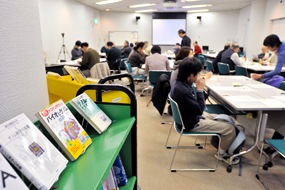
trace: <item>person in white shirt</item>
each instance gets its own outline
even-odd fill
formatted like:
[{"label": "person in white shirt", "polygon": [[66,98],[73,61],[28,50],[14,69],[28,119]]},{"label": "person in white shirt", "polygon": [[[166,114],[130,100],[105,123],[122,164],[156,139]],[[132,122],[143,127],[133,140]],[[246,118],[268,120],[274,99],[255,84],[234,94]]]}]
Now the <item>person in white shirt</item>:
[{"label": "person in white shirt", "polygon": [[161,55],[161,48],[159,47],[160,46],[154,45],[151,50],[152,55],[147,57],[146,56],[145,68],[145,72],[148,72],[150,70],[166,70],[170,71],[171,69],[169,65],[168,57],[164,55]]},{"label": "person in white shirt", "polygon": [[244,58],[239,58],[238,53],[237,53],[239,50],[239,44],[237,43],[233,43],[235,44],[232,44],[231,48],[227,50],[222,54],[221,58],[221,62],[224,63],[228,64],[230,69],[231,70],[235,70],[235,65],[242,65],[244,61],[245,63],[245,58],[243,57]]}]

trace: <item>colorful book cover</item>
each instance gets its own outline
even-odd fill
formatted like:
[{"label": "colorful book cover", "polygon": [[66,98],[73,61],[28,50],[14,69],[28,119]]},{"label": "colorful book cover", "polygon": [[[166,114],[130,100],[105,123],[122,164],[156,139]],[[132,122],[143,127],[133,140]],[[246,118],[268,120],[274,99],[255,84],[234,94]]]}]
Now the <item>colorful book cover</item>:
[{"label": "colorful book cover", "polygon": [[28,188],[22,180],[14,170],[8,162],[0,152],[0,164],[1,172],[0,189],[11,190],[15,189],[28,190]]},{"label": "colorful book cover", "polygon": [[126,185],[128,181],[126,173],[123,165],[121,159],[120,155],[118,155],[113,165],[114,170],[117,181],[119,187]]},{"label": "colorful book cover", "polygon": [[65,104],[61,99],[46,108],[38,112],[36,115],[51,135],[70,159],[72,161],[76,160],[86,149],[92,142],[91,138],[89,136],[79,123]]},{"label": "colorful book cover", "polygon": [[80,95],[71,100],[71,105],[83,116],[96,131],[100,134],[106,130],[110,125],[112,122],[110,118],[98,107],[86,93],[84,93]]},{"label": "colorful book cover", "polygon": [[50,189],[57,180],[60,174],[65,168],[68,161],[51,143],[39,130],[26,116],[25,114],[20,114],[20,115],[0,125],[0,152],[37,188],[43,190]]}]

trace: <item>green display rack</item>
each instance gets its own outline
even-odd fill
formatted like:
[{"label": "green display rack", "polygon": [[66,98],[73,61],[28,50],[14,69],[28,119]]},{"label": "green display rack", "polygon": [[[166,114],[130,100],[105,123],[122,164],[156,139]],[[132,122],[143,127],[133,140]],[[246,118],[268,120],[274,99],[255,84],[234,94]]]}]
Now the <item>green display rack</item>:
[{"label": "green display rack", "polygon": [[[137,120],[137,105],[134,93],[127,87],[119,85],[113,85],[94,84],[90,85],[86,85],[79,89],[77,96],[87,90],[92,90],[96,91],[97,98],[96,104],[108,115],[113,122],[105,132],[100,135],[87,123],[87,126],[83,125],[84,128],[92,139],[92,144],[87,149],[77,160],[68,163],[68,165],[59,177],[58,181],[53,185],[53,189],[64,190],[77,190],[81,189],[88,190],[100,190],[118,154],[120,154],[128,179],[128,183],[118,189],[123,190],[130,190],[137,189]],[[121,91],[125,93],[130,97],[131,103],[105,103],[101,101],[105,91],[115,91]],[[35,123],[57,148],[58,146],[39,121],[35,122]],[[81,123],[83,119],[81,115],[68,103],[66,104],[79,122]]]}]

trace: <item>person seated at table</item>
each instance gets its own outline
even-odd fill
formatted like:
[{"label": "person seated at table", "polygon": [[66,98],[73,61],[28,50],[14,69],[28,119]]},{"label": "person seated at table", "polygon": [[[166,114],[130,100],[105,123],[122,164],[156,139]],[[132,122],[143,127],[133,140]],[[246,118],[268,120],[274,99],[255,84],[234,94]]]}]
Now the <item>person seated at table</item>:
[{"label": "person seated at table", "polygon": [[277,62],[277,54],[275,51],[265,62],[269,63],[269,65],[274,65],[275,66]]},{"label": "person seated at table", "polygon": [[253,58],[252,60],[256,62],[260,62],[260,60],[265,61],[270,57],[268,56],[270,56],[268,52],[268,48],[267,47],[263,45],[261,51],[263,52],[259,54],[258,55],[258,60]]},{"label": "person seated at table", "polygon": [[176,55],[177,55],[178,52],[180,48],[180,44],[178,43],[177,42],[174,48],[173,48],[175,56]]},{"label": "person seated at table", "polygon": [[134,76],[135,75],[146,75],[146,73],[144,69],[141,69],[141,65],[145,63],[146,56],[143,52],[144,44],[143,42],[139,42],[133,49],[128,58],[127,62],[131,64]]},{"label": "person seated at table", "polygon": [[82,62],[77,62],[81,65],[81,69],[83,73],[86,77],[90,77],[91,75],[90,70],[95,64],[100,62],[100,58],[99,53],[95,50],[91,48],[89,48],[89,44],[87,42],[83,42],[82,44],[81,42],[81,48],[84,53],[82,58]]},{"label": "person seated at table", "polygon": [[133,48],[134,46],[134,44],[132,43],[130,43],[130,47]]},{"label": "person seated at table", "polygon": [[81,58],[83,54],[82,50],[80,49],[81,41],[79,41],[79,40],[75,42],[75,45],[71,52],[72,57],[71,60],[75,60]]},{"label": "person seated at table", "polygon": [[103,47],[102,45],[100,52],[103,53],[107,53],[108,50],[107,45],[106,43]]},{"label": "person seated at table", "polygon": [[144,44],[145,44],[143,50],[143,52],[147,55],[151,54],[150,53],[150,51],[148,47],[148,41],[145,41]]},{"label": "person seated at table", "polygon": [[224,52],[230,48],[230,44],[228,43],[226,43],[223,50],[219,52],[216,58],[212,61],[214,72],[214,73],[218,74],[219,72],[218,66],[218,62],[221,62],[221,57]]},{"label": "person seated at table", "polygon": [[[193,49],[187,46],[183,46],[185,47],[181,47],[181,48],[178,52],[176,56],[174,64],[172,74],[171,72],[170,85],[172,86],[176,79],[179,71],[178,72],[179,68],[179,65],[182,61],[184,58],[189,57],[194,57]],[[211,78],[211,77],[213,73],[212,72],[208,72],[210,73],[204,74],[204,76],[206,79]]]},{"label": "person seated at table", "polygon": [[122,55],[124,56],[125,55],[129,55],[131,53],[132,49],[129,45],[129,43],[126,39],[124,42],[124,47],[122,47]]},{"label": "person seated at table", "polygon": [[145,71],[147,74],[149,70],[162,70],[166,71],[166,70],[170,71],[171,69],[169,65],[168,57],[164,55],[161,55],[161,48],[159,46],[155,45],[154,45],[151,50],[151,56],[146,57],[145,66]]},{"label": "person seated at table", "polygon": [[228,64],[229,65],[229,69],[231,70],[235,70],[235,65],[242,65],[242,64],[245,60],[245,58],[243,57],[240,59],[237,52],[239,51],[239,44],[237,43],[233,43],[235,44],[232,44],[231,48],[227,50],[222,54],[221,58],[221,62],[224,63]]},{"label": "person seated at table", "polygon": [[114,43],[110,41],[108,41],[107,44],[107,50],[108,48],[107,55],[107,59],[109,66],[110,69],[114,69],[117,70],[120,69],[116,67],[116,62],[119,58],[121,61],[122,50],[116,47],[115,47]]},{"label": "person seated at table", "polygon": [[[203,90],[206,84],[205,79],[200,77],[200,75],[203,66],[200,61],[196,58],[192,57],[186,57],[179,65],[179,72],[176,80],[171,88],[171,92],[170,95],[173,100],[176,101],[179,107],[182,119],[185,127],[185,131],[198,132],[218,133],[221,137],[221,141],[220,148],[214,156],[216,159],[221,160],[229,164],[229,158],[226,157],[227,153],[226,152],[236,137],[236,132],[235,128],[231,123],[223,121],[217,121],[212,119],[217,115],[204,112],[205,106],[205,100]],[[191,88],[189,87],[194,83],[196,83],[197,93],[197,98],[196,100]],[[239,164],[239,157],[233,160],[232,164]],[[176,125],[181,129],[182,125]],[[197,80],[199,77],[199,81]],[[218,156],[218,152],[220,153]]]},{"label": "person seated at table", "polygon": [[197,41],[195,41],[193,42],[194,50],[194,54],[201,54],[202,52],[201,47],[199,46]]},{"label": "person seated at table", "polygon": [[277,54],[277,62],[274,70],[263,74],[259,74],[253,73],[251,74],[252,78],[252,79],[256,80],[266,78],[272,77],[276,75],[279,75],[282,69],[282,68],[285,64],[285,41],[281,42],[278,36],[274,34],[271,34],[264,39],[263,45],[266,46],[271,51]]}]

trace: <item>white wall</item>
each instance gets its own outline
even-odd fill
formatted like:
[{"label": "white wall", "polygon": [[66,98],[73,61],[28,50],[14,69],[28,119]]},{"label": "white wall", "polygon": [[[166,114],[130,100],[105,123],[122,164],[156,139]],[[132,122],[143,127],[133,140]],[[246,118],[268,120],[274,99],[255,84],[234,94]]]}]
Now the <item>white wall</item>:
[{"label": "white wall", "polygon": [[0,48],[0,58],[1,62],[0,67],[0,79],[1,83],[0,98],[0,103],[1,107],[0,112],[0,124],[24,112],[32,121],[36,121],[35,113],[48,105],[48,95],[46,82],[42,43],[39,17],[38,2],[37,0],[30,0],[28,1],[0,1],[0,6],[1,20],[0,24],[1,32],[0,41],[2,45]]},{"label": "white wall", "polygon": [[244,51],[246,51],[247,47],[248,38],[248,34],[250,19],[250,14],[251,6],[248,6],[241,9],[240,8],[239,15],[238,25],[237,36],[237,42],[239,43],[240,47],[244,47]]},{"label": "white wall", "polygon": [[[187,14],[187,29],[186,34],[190,37],[192,42],[194,41],[198,41],[198,43],[201,47],[204,45],[208,45],[210,50],[221,51],[226,43],[231,43],[237,40],[237,33],[238,25],[237,25],[239,17],[239,10],[234,10],[232,11],[213,12],[205,13],[197,13]],[[202,20],[200,24],[196,16],[202,16]]]},{"label": "white wall", "polygon": [[[65,44],[68,51],[70,54],[75,42],[75,41],[79,40],[83,42],[88,42],[90,47],[95,49],[99,49],[98,42],[98,38],[100,34],[100,21],[97,25],[93,23],[94,18],[100,19],[100,13],[95,9],[74,0],[39,0],[39,6],[42,35],[43,48],[47,53],[47,63],[52,63],[56,62],[62,45],[63,44],[62,39],[61,33],[65,33]],[[60,59],[64,59],[63,53],[61,53]],[[70,60],[68,56],[67,55],[67,59]]]},{"label": "white wall", "polygon": [[[135,13],[115,12],[106,12],[104,11],[100,13],[102,19],[98,22],[101,22],[101,34],[99,40],[98,38],[98,43],[100,43],[102,47],[109,39],[109,31],[137,31],[138,33],[138,40],[141,41],[148,41],[150,45],[151,44],[152,44],[151,34],[152,28],[152,14],[141,14]],[[140,16],[140,21],[139,19],[136,23],[136,16]],[[126,39],[122,39],[123,42]]]},{"label": "white wall", "polygon": [[[267,35],[271,34],[271,20],[275,19],[284,18],[285,16],[285,2],[281,5],[279,0],[267,0],[265,16],[264,21],[264,25],[263,36],[267,36]],[[284,41],[285,41],[285,39],[280,39]]]}]

